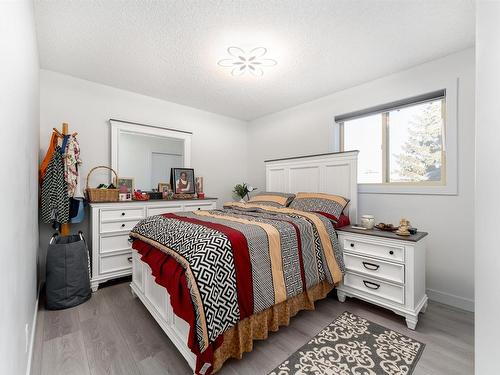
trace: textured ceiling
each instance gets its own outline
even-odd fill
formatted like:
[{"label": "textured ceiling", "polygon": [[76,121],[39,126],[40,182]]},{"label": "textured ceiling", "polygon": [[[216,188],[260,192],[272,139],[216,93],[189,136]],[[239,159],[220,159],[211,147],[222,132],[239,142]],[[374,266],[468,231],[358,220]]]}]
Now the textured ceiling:
[{"label": "textured ceiling", "polygon": [[[69,1],[65,0],[38,1],[35,5],[41,67],[85,79],[245,120],[250,120],[437,58],[474,45],[474,0],[371,1],[299,0],[278,1],[264,0],[242,1],[189,0],[183,1]],[[277,66],[266,69],[263,77],[233,77],[229,69],[218,66],[217,60],[227,57],[226,48],[233,45],[248,48],[263,46],[268,49],[268,57],[278,60]]]}]

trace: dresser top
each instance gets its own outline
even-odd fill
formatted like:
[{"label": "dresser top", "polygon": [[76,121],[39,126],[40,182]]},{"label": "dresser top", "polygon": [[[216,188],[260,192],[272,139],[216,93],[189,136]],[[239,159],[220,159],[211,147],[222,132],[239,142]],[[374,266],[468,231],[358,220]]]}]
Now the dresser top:
[{"label": "dresser top", "polygon": [[363,230],[364,229],[360,229],[352,228],[352,226],[347,226],[337,229],[338,232],[344,232],[365,235],[380,237],[388,239],[402,240],[403,241],[418,242],[429,234],[426,232],[418,232],[414,235],[406,236],[402,236],[398,235],[394,232],[382,231],[376,228]]},{"label": "dresser top", "polygon": [[153,199],[141,201],[141,200],[122,201],[110,202],[89,202],[90,206],[107,205],[105,206],[112,205],[131,205],[138,204],[136,205],[145,204],[164,204],[169,203],[174,204],[177,202],[183,203],[187,203],[192,202],[201,203],[205,201],[215,201],[219,198],[210,197],[206,197],[201,199],[197,198],[189,199]]}]

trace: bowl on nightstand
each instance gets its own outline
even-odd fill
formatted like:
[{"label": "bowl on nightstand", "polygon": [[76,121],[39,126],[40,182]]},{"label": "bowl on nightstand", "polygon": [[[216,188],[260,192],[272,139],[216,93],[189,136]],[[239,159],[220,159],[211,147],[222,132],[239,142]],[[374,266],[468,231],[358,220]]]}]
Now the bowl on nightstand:
[{"label": "bowl on nightstand", "polygon": [[361,226],[367,229],[373,229],[375,223],[375,219],[373,215],[362,215],[361,218]]}]

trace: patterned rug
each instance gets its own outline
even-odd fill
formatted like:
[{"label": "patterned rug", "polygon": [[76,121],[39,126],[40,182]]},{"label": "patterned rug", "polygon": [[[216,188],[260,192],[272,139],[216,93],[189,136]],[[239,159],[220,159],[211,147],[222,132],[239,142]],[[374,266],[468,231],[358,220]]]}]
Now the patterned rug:
[{"label": "patterned rug", "polygon": [[321,375],[386,375],[406,375],[412,373],[426,345],[413,339],[350,313],[345,312],[333,322],[326,327],[306,344],[298,350],[279,366],[268,375],[308,374]]}]

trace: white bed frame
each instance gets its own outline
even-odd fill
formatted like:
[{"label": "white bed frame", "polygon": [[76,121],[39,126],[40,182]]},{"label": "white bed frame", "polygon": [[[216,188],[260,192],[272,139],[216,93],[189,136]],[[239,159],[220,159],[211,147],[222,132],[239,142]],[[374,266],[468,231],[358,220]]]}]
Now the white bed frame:
[{"label": "white bed frame", "polygon": [[265,161],[266,167],[266,191],[277,192],[295,193],[300,192],[313,192],[335,194],[350,199],[348,207],[350,222],[357,223],[357,204],[358,200],[357,193],[357,159],[358,151],[347,151],[349,152],[332,153],[298,157],[269,160]]},{"label": "white bed frame", "polygon": [[[357,223],[357,151],[335,153],[280,159],[266,161],[266,190],[280,192],[320,192],[341,195],[350,199],[349,210],[349,216],[352,223]],[[170,297],[166,289],[155,282],[148,265],[141,261],[137,251],[133,250],[132,259],[132,280],[131,287],[132,293],[139,298],[186,360],[194,371],[196,358],[187,345],[187,340],[189,329],[188,323],[176,316],[173,312],[170,302]]]}]

